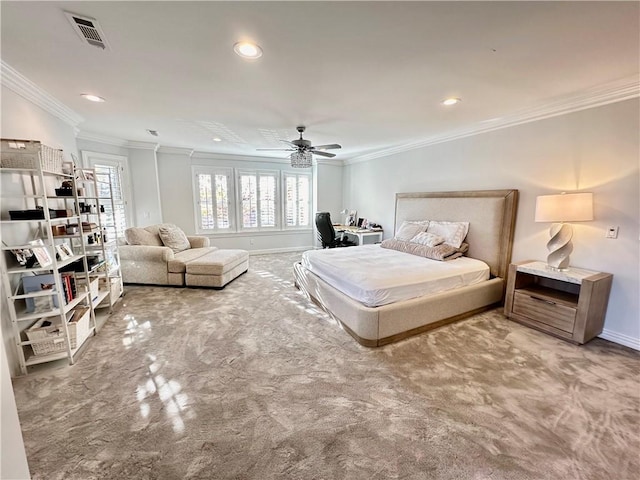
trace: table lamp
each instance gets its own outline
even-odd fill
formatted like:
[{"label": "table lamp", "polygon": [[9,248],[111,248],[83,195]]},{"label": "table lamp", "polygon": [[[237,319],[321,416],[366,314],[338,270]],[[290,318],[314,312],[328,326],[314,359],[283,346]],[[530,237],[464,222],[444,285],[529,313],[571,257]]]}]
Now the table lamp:
[{"label": "table lamp", "polygon": [[563,222],[588,221],[593,220],[593,193],[563,193],[562,194],[538,196],[536,200],[535,222],[554,222],[550,229],[550,239],[546,246],[549,251],[547,259],[547,264],[550,269],[557,270],[567,270],[569,266],[569,260],[573,247],[571,240],[573,235],[573,229],[571,225]]},{"label": "table lamp", "polygon": [[348,209],[344,209],[340,212],[344,217],[342,218],[341,216],[341,223],[342,225],[346,225],[347,218],[349,211]]}]

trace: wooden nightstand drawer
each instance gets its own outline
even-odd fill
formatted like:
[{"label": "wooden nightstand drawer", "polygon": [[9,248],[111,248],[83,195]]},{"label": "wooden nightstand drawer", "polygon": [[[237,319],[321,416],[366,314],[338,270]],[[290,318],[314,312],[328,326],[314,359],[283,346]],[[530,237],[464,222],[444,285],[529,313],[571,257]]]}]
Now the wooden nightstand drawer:
[{"label": "wooden nightstand drawer", "polygon": [[515,291],[513,307],[513,312],[536,321],[569,333],[573,333],[576,316],[576,308],[564,305],[557,301],[539,296],[526,291]]}]

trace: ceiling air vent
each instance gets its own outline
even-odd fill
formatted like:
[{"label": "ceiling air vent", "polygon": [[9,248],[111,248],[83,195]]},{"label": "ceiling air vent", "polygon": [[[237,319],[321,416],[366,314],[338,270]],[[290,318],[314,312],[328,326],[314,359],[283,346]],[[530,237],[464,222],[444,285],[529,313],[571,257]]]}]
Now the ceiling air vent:
[{"label": "ceiling air vent", "polygon": [[80,37],[90,45],[104,49],[109,48],[101,28],[95,19],[71,13],[72,12],[64,12],[65,14]]}]

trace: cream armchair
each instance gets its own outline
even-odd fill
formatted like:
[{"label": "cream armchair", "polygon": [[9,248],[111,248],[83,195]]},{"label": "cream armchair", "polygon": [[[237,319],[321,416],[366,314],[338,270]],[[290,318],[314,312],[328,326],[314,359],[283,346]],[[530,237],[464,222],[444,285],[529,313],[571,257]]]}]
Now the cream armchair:
[{"label": "cream armchair", "polygon": [[175,248],[165,246],[160,235],[160,228],[164,227],[181,231],[173,224],[158,224],[143,228],[130,228],[125,231],[125,237],[127,244],[119,247],[122,276],[125,283],[185,286],[185,278],[186,264],[205,255],[218,249],[209,245],[209,238],[202,236],[184,236],[188,241],[189,247],[177,252]]}]

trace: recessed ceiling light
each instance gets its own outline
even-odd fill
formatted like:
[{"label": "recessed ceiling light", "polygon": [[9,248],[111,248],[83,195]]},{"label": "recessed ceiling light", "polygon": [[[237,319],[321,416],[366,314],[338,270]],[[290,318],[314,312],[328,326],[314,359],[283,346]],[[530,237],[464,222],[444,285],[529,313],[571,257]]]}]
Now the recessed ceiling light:
[{"label": "recessed ceiling light", "polygon": [[442,101],[442,104],[447,106],[451,106],[459,103],[462,100],[459,98],[451,97]]},{"label": "recessed ceiling light", "polygon": [[256,59],[262,56],[262,50],[260,46],[256,44],[249,42],[239,42],[234,45],[234,51],[240,56],[244,58],[252,59]]},{"label": "recessed ceiling light", "polygon": [[222,140],[222,139],[218,137],[214,137],[212,140],[215,142],[221,142]]},{"label": "recessed ceiling light", "polygon": [[91,94],[81,94],[81,96],[87,100],[94,102],[105,102],[105,99],[101,97]]}]

